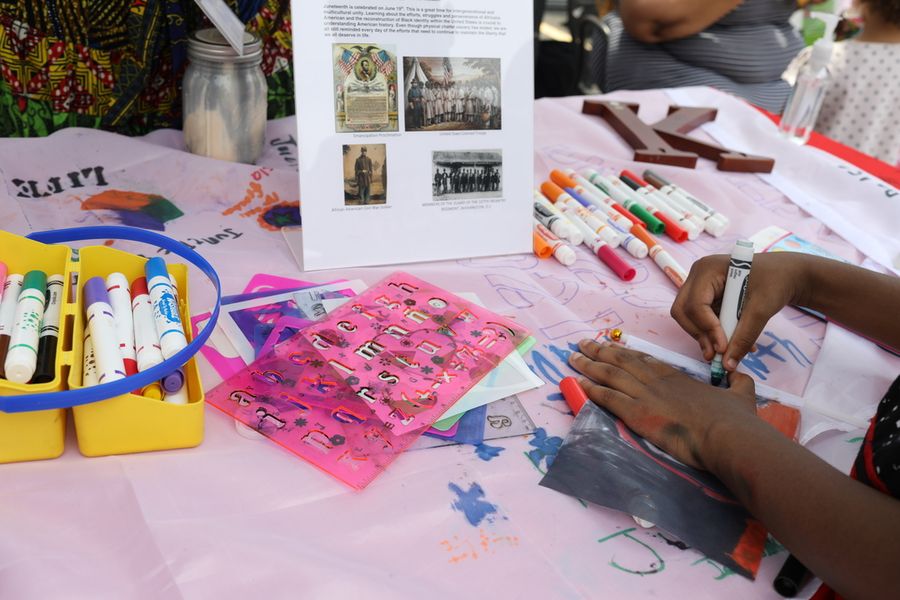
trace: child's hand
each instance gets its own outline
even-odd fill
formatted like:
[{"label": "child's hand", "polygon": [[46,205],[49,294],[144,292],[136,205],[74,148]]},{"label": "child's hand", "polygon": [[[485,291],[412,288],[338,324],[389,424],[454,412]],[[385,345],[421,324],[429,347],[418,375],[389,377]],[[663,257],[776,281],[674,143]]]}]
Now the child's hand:
[{"label": "child's hand", "polygon": [[693,264],[686,282],[679,291],[671,309],[671,315],[686,332],[696,339],[706,360],[711,360],[716,352],[724,355],[724,367],[729,371],[734,371],[745,354],[751,350],[769,319],[786,305],[794,301],[805,280],[804,256],[794,253],[755,254],[738,325],[729,342],[726,338],[718,317],[721,300],[724,290],[729,261],[729,255],[715,255],[702,258]]},{"label": "child's hand", "polygon": [[730,389],[717,388],[696,380],[649,356],[614,344],[600,344],[591,340],[585,340],[579,343],[580,353],[573,353],[569,360],[571,365],[588,378],[580,381],[589,398],[595,403],[609,410],[634,431],[685,464],[698,468],[712,470],[716,460],[715,449],[710,442],[710,433],[714,427],[733,427],[747,424],[747,419],[755,416],[755,401],[754,384],[749,375],[730,373]]}]

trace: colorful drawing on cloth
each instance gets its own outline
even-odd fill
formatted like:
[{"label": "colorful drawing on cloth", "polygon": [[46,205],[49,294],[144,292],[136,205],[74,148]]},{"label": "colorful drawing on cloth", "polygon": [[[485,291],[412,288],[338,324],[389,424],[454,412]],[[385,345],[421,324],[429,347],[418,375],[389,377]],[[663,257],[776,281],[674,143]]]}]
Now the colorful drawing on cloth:
[{"label": "colorful drawing on cloth", "polygon": [[744,509],[723,484],[708,473],[686,466],[641,438],[609,413],[588,402],[579,413],[571,430],[540,484],[574,497],[625,512],[651,522],[674,535],[687,544],[745,577],[754,578],[759,568],[767,536],[765,527]]},{"label": "colorful drawing on cloth", "polygon": [[82,210],[109,210],[114,212],[120,224],[158,231],[164,231],[166,222],[173,220],[185,214],[169,200],[158,195],[139,192],[118,190],[106,190],[84,200],[81,205]]},{"label": "colorful drawing on cloth", "polygon": [[516,323],[406,273],[398,272],[388,277],[353,300],[339,307],[325,319],[301,333],[389,428],[399,435],[430,425],[484,376],[493,369],[528,337],[528,333]]}]

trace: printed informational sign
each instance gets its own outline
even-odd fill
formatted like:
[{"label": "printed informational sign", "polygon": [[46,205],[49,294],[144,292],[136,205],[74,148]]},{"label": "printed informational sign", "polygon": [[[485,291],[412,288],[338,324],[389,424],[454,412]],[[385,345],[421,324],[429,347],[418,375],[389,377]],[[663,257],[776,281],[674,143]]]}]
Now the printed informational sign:
[{"label": "printed informational sign", "polygon": [[532,244],[531,225],[533,54],[533,25],[530,7],[514,3],[486,3],[468,0],[374,4],[368,1],[293,1],[294,22],[295,91],[302,162],[300,171],[303,208],[303,265],[306,270],[400,263],[529,252]]}]

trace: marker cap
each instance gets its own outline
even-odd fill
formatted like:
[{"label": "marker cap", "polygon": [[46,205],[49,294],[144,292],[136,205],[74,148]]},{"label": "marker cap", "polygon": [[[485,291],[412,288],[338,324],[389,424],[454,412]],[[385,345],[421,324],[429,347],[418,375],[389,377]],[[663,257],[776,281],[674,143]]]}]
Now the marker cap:
[{"label": "marker cap", "polygon": [[536,232],[533,232],[533,253],[541,259],[548,258],[553,255],[553,250],[551,246]]},{"label": "marker cap", "polygon": [[600,259],[615,272],[618,277],[625,281],[630,281],[636,276],[636,270],[621,258],[606,244],[597,249],[597,254]]},{"label": "marker cap", "polygon": [[666,179],[662,176],[650,170],[645,170],[643,173],[643,178],[648,182],[655,187],[660,188],[664,187],[672,183]]},{"label": "marker cap", "polygon": [[541,184],[541,192],[550,200],[555,203],[559,197],[565,194],[564,190],[560,187],[551,181],[546,181]]},{"label": "marker cap", "polygon": [[588,400],[588,397],[576,378],[572,377],[565,377],[560,382],[559,387],[567,404],[574,414],[577,415]]},{"label": "marker cap", "polygon": [[43,271],[35,270],[27,272],[24,277],[20,294],[28,289],[37,289],[44,293],[46,289],[47,276]]},{"label": "marker cap", "polygon": [[647,229],[654,234],[662,233],[666,228],[665,224],[661,220],[657,218],[642,207],[636,204],[632,204],[628,209],[630,211],[642,221],[646,224]]},{"label": "marker cap", "polygon": [[658,243],[646,229],[646,228],[642,226],[638,226],[631,229],[632,234],[646,245],[649,251],[653,247],[658,245]]},{"label": "marker cap", "polygon": [[180,390],[184,386],[185,378],[184,372],[180,369],[177,370],[163,377],[160,381],[161,386],[166,393],[174,393]]},{"label": "marker cap", "polygon": [[623,171],[623,173],[619,175],[620,180],[624,183],[630,188],[634,190],[638,190],[645,186],[640,185],[637,181],[624,174],[628,171]]},{"label": "marker cap", "polygon": [[154,257],[149,259],[145,265],[145,272],[149,281],[157,277],[163,277],[169,282],[169,274],[164,260],[159,257]]},{"label": "marker cap", "polygon": [[634,173],[628,170],[623,170],[620,174],[621,176],[626,177],[630,179],[636,183],[641,187],[646,187],[649,185],[648,182],[644,180]]},{"label": "marker cap", "polygon": [[84,305],[87,307],[97,302],[110,303],[109,297],[104,279],[98,276],[90,279],[84,284],[83,293],[84,291]]},{"label": "marker cap", "polygon": [[564,191],[572,197],[580,204],[584,207],[590,209],[594,205],[588,199],[584,197],[573,189],[573,187],[566,187]]},{"label": "marker cap", "polygon": [[557,247],[554,251],[553,255],[559,262],[565,266],[570,266],[576,262],[577,256],[574,250],[568,246],[563,244]]},{"label": "marker cap", "polygon": [[552,182],[563,188],[573,188],[578,185],[575,180],[564,172],[558,169],[555,169],[550,172],[550,178]]},{"label": "marker cap", "polygon": [[2,287],[5,282],[8,273],[8,269],[6,264],[2,261],[0,261],[0,296],[2,296]]},{"label": "marker cap", "polygon": [[658,212],[655,216],[664,224],[665,233],[676,242],[681,243],[688,239],[688,232],[664,214]]},{"label": "marker cap", "polygon": [[148,291],[147,280],[145,277],[141,277],[134,280],[131,285],[131,295],[132,301],[136,298],[142,295],[148,295]]}]

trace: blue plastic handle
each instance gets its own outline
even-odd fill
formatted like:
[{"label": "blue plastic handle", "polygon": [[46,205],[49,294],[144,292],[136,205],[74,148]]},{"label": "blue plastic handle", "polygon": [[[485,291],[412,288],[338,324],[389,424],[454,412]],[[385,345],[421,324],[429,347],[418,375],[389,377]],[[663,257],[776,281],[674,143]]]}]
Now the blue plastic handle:
[{"label": "blue plastic handle", "polygon": [[183,365],[201,349],[211,334],[219,315],[221,294],[220,281],[214,268],[198,253],[179,242],[157,233],[133,227],[119,226],[95,226],[91,227],[71,228],[32,233],[26,237],[32,240],[48,244],[97,239],[114,239],[127,240],[150,244],[164,249],[183,258],[200,269],[214,285],[216,295],[215,304],[208,322],[193,341],[170,358],[151,368],[120,380],[85,388],[56,392],[0,397],[0,411],[9,413],[66,408],[90,403],[130,393],[158,381]]}]

